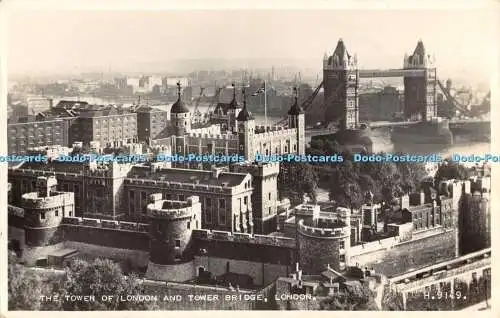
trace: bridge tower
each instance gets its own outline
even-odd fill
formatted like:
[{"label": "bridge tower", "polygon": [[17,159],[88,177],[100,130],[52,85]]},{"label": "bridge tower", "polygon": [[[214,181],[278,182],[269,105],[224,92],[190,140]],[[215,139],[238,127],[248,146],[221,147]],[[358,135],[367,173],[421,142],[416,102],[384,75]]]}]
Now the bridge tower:
[{"label": "bridge tower", "polygon": [[323,63],[324,94],[325,102],[325,123],[338,122],[340,130],[354,130],[358,128],[359,124],[359,100],[358,98],[359,76],[357,57],[349,54],[342,39],[339,39],[336,48],[331,56],[325,55]]},{"label": "bridge tower", "polygon": [[404,97],[405,103],[404,116],[408,119],[428,121],[437,116],[437,80],[436,69],[433,64],[434,62],[430,55],[426,54],[425,48],[423,43],[420,39],[412,55],[405,54],[404,61],[404,70],[424,70],[423,74],[419,73],[408,73],[404,77]]}]

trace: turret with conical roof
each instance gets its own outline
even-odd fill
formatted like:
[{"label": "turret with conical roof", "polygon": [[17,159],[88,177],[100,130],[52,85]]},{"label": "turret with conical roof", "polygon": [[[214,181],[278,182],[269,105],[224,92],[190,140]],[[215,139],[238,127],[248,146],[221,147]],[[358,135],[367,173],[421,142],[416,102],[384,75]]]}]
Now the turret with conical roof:
[{"label": "turret with conical roof", "polygon": [[191,130],[191,114],[189,110],[182,100],[181,93],[181,86],[180,82],[177,83],[178,91],[178,99],[172,106],[170,111],[172,124],[175,136],[182,136],[189,133]]},{"label": "turret with conical roof", "polygon": [[228,116],[228,129],[233,132],[236,130],[236,118],[241,108],[237,101],[236,94],[236,87],[235,83],[232,84],[233,92],[233,97],[231,101],[228,106],[228,112],[227,110]]},{"label": "turret with conical roof", "polygon": [[298,90],[295,86],[293,89],[294,93],[294,101],[288,113],[288,127],[292,129],[296,129],[296,134],[295,145],[291,145],[293,152],[295,152],[299,155],[305,155],[305,113],[301,106],[299,105],[298,100]]},{"label": "turret with conical roof", "polygon": [[246,160],[253,161],[255,160],[256,151],[254,145],[255,125],[255,121],[252,115],[247,108],[245,88],[244,87],[242,91],[243,95],[243,106],[242,110],[238,114],[237,119],[238,133],[238,153],[246,158]]},{"label": "turret with conical roof", "polygon": [[237,121],[240,122],[248,121],[250,120],[254,120],[254,118],[252,114],[248,111],[247,107],[245,91],[245,88],[243,88],[243,107],[241,111],[239,113],[237,117]]},{"label": "turret with conical roof", "polygon": [[294,102],[288,112],[288,115],[296,116],[304,113],[304,111],[301,107],[298,102],[298,90],[295,86],[293,89],[294,93]]}]

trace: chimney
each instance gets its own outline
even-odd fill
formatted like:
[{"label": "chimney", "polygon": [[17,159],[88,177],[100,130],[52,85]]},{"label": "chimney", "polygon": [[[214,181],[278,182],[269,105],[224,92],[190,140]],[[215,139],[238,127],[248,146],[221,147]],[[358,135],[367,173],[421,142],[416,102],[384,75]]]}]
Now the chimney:
[{"label": "chimney", "polygon": [[220,168],[213,168],[212,172],[212,176],[216,179],[218,179],[220,174],[222,171],[222,169]]}]

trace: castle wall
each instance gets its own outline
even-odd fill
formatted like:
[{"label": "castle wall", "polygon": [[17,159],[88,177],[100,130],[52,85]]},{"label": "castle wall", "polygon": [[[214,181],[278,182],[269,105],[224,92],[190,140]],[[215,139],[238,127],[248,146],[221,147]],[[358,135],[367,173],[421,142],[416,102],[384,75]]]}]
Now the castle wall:
[{"label": "castle wall", "polygon": [[293,269],[293,265],[279,264],[273,264],[255,261],[237,260],[233,258],[216,257],[208,256],[197,256],[194,263],[196,268],[202,267],[206,270],[212,273],[213,276],[220,276],[225,274],[228,272],[251,276],[253,279],[253,284],[261,286],[271,283],[279,277],[287,276]]},{"label": "castle wall", "polygon": [[148,252],[149,250],[149,238],[147,232],[139,232],[128,230],[124,230],[98,227],[90,226],[65,224],[63,227],[63,236],[65,241],[70,241],[97,245],[105,247],[118,248],[123,249],[138,250]]},{"label": "castle wall", "polygon": [[193,261],[185,263],[172,265],[164,264],[158,264],[151,262],[148,263],[147,271],[145,277],[148,279],[163,281],[184,282],[195,278],[196,276],[195,265]]},{"label": "castle wall", "polygon": [[[433,229],[429,235],[421,235],[421,237],[415,237],[410,241],[402,242],[398,242],[393,238],[372,242],[362,245],[358,245],[350,248],[347,252],[348,265],[353,266],[357,264],[360,266],[373,267],[375,271],[388,276],[392,276],[400,274],[413,268],[417,268],[421,266],[431,264],[453,258],[455,257],[455,253],[456,243],[454,230]],[[383,259],[383,262],[379,261]]]}]

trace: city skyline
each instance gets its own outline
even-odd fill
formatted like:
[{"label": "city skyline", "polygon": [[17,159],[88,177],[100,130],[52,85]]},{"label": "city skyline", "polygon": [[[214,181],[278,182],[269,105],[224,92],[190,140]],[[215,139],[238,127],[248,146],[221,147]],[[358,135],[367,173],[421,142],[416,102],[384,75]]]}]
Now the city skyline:
[{"label": "city skyline", "polygon": [[[219,61],[220,68],[235,67],[241,61],[248,60],[251,64],[260,59],[260,65],[241,65],[241,67],[270,67],[281,59],[294,66],[306,69],[316,69],[320,74],[324,52],[333,52],[338,39],[342,38],[351,54],[357,53],[361,68],[402,68],[404,53],[412,54],[418,40],[422,39],[429,54],[435,56],[439,74],[448,77],[461,77],[476,86],[489,82],[498,54],[495,41],[498,37],[497,18],[493,10],[476,9],[471,10],[399,10],[395,11],[355,10],[334,10],[284,11],[271,10],[163,11],[22,11],[10,12],[8,26],[8,71],[10,75],[38,75],[50,73],[73,73],[103,71],[124,72],[143,72],[175,70],[181,68],[185,72],[189,71],[189,60],[198,60],[197,67],[205,61]],[[27,24],[36,25],[36,28],[26,28]],[[185,24],[189,19],[197,23]],[[212,65],[206,65],[205,69],[210,69]],[[474,38],[474,45],[469,44]]]}]

